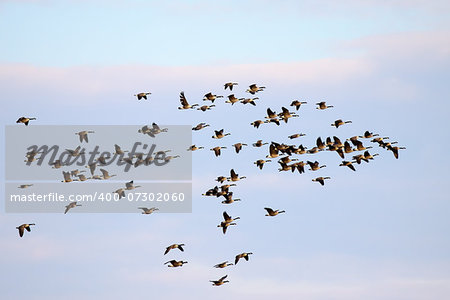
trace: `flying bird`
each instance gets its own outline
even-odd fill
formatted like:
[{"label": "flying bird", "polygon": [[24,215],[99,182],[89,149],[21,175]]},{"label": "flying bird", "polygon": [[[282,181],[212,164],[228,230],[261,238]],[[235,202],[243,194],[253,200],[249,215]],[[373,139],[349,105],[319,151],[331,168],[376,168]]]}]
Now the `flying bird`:
[{"label": "flying bird", "polygon": [[15,122],[18,123],[22,123],[26,125],[27,127],[28,125],[30,120],[36,120],[36,118],[22,117],[21,117]]},{"label": "flying bird", "polygon": [[223,98],[223,96],[221,96],[215,95],[210,92],[206,94],[205,93],[203,100],[204,101],[208,101],[208,100],[212,102],[212,103],[218,98]]},{"label": "flying bird", "polygon": [[264,208],[267,212],[268,213],[264,216],[275,216],[281,213],[285,213],[285,210],[274,210],[271,208],[267,207]]},{"label": "flying bird", "polygon": [[239,254],[235,256],[235,266],[241,258],[244,258],[247,262],[249,259],[249,255],[254,254],[250,252],[249,253],[245,252],[240,254]]},{"label": "flying bird", "polygon": [[73,202],[72,202],[65,206],[65,209],[64,214],[66,214],[69,210],[78,206],[82,206],[81,204],[77,204],[77,202],[75,201]]},{"label": "flying bird", "polygon": [[327,179],[331,179],[331,177],[318,177],[314,179],[312,179],[312,181],[317,182],[319,182],[322,186],[324,185],[324,181]]},{"label": "flying bird", "polygon": [[177,108],[181,110],[192,109],[195,107],[199,105],[197,104],[190,105],[187,100],[185,96],[183,91],[181,92],[180,93],[180,100],[181,106]]},{"label": "flying bird", "polygon": [[297,111],[301,106],[303,104],[307,104],[307,102],[297,101],[299,100],[294,100],[290,105],[290,106],[294,106],[296,109]]},{"label": "flying bird", "polygon": [[148,92],[142,92],[137,94],[133,95],[139,100],[143,99],[147,100],[147,95],[149,95],[152,93]]},{"label": "flying bird", "polygon": [[228,275],[226,275],[217,280],[210,280],[211,283],[212,281],[212,285],[215,286],[219,286],[229,282],[228,280],[224,280],[226,279]]},{"label": "flying bird", "polygon": [[238,83],[230,82],[228,82],[224,84],[224,89],[227,90],[225,89],[229,88],[231,92],[232,90],[234,85],[238,85]]},{"label": "flying bird", "polygon": [[183,246],[185,246],[185,244],[173,244],[169,246],[167,246],[165,251],[164,254],[165,256],[170,250],[174,249],[178,249],[177,248],[181,251],[184,252]]},{"label": "flying bird", "polygon": [[183,264],[189,263],[186,261],[182,261],[170,260],[170,261],[163,263],[165,264],[163,265],[171,263],[170,264],[168,267],[179,267],[183,266]]},{"label": "flying bird", "polygon": [[22,237],[23,237],[24,232],[25,228],[28,232],[31,232],[31,227],[29,226],[35,225],[34,223],[31,223],[27,224],[23,224],[15,228],[19,230],[19,236]]},{"label": "flying bird", "polygon": [[214,265],[214,268],[224,268],[228,266],[235,265],[232,263],[228,263],[228,261],[227,261]]},{"label": "flying bird", "polygon": [[88,143],[88,133],[96,133],[93,131],[81,131],[77,133],[74,134],[79,135],[80,144],[81,143],[84,141],[87,143]]},{"label": "flying bird", "polygon": [[341,126],[348,123],[352,123],[352,121],[346,121],[344,122],[343,120],[339,119],[335,121],[333,121],[335,122],[330,125],[333,126],[337,128],[340,126]]},{"label": "flying bird", "polygon": [[328,108],[332,108],[335,106],[328,105],[327,106],[325,101],[320,102],[315,104],[319,106],[315,108],[318,109],[323,110]]},{"label": "flying bird", "polygon": [[266,88],[262,86],[260,87],[259,87],[255,84],[251,84],[253,85],[250,85],[248,89],[245,91],[252,94],[258,93],[256,92],[262,91]]}]

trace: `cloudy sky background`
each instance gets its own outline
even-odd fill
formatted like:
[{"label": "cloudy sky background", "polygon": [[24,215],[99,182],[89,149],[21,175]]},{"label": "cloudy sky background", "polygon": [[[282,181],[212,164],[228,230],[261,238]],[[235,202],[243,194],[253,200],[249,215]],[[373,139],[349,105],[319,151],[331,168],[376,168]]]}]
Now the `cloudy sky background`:
[{"label": "cloudy sky background", "polygon": [[[370,152],[380,154],[373,162],[356,166],[357,172],[338,166],[341,161],[337,154],[328,152],[298,158],[305,160],[318,160],[328,166],[317,173],[294,174],[279,173],[273,161],[260,171],[252,163],[267,154],[267,148],[246,147],[239,155],[229,148],[217,159],[209,149],[193,152],[193,214],[6,214],[1,208],[0,227],[0,286],[5,299],[54,299],[143,298],[149,296],[190,299],[205,297],[247,299],[271,299],[275,296],[314,299],[443,299],[450,294],[450,258],[448,176],[450,165],[448,131],[450,46],[449,5],[447,1],[328,1],[228,1],[224,3],[209,1],[46,1],[0,1],[0,78],[1,102],[0,119],[3,125],[13,125],[19,116],[38,117],[31,125],[141,125],[153,123],[194,125],[204,121],[213,126],[193,134],[193,142],[208,149],[216,145],[230,146],[236,142],[252,143],[259,139],[313,146],[317,137],[338,136],[344,139],[368,130],[388,136],[406,148],[397,161],[391,153],[377,147]],[[256,106],[230,105],[219,100],[213,111],[178,111],[178,94],[183,90],[191,103],[199,103],[206,92],[227,96],[222,84],[229,81],[240,82],[233,93],[243,98],[248,84],[256,83],[267,87]],[[201,197],[202,193],[216,184],[214,177],[228,175],[230,168],[247,177],[232,190],[242,201],[226,206],[217,199]],[[309,102],[299,110],[300,117],[280,126],[265,124],[258,129],[249,126],[252,121],[263,118],[268,107],[278,111],[295,99]],[[211,268],[214,264],[227,260],[244,251],[254,252],[249,261],[221,270]],[[217,227],[224,210],[242,219],[224,236]],[[30,233],[19,239],[15,226],[31,222],[37,223]],[[288,213],[272,218],[264,217],[264,206],[285,209]],[[163,257],[164,248],[173,243],[186,243],[185,253],[174,251]],[[187,260],[188,264],[181,268],[169,269],[162,263],[173,258]],[[209,280],[216,279],[229,274],[230,283],[218,288],[210,286]],[[219,141],[211,139],[212,129],[222,129],[233,134]],[[153,92],[148,101],[137,101],[132,94],[147,90]],[[336,107],[325,111],[315,110],[314,103],[323,100]],[[310,181],[320,175],[333,177],[324,187]],[[331,127],[330,123],[339,118],[354,121],[338,129]],[[286,136],[299,132],[307,133],[305,137],[290,141]],[[3,130],[0,145],[5,147]]]}]

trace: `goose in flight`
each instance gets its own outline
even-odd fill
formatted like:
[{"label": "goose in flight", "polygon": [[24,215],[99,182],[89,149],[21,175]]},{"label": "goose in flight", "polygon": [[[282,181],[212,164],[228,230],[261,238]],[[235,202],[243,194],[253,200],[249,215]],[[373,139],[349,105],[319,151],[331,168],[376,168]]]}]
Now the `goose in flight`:
[{"label": "goose in flight", "polygon": [[224,211],[223,213],[224,221],[223,221],[216,227],[221,227],[224,235],[225,233],[226,235],[227,228],[232,225],[238,225],[232,221],[234,221],[238,219],[240,219],[240,217],[233,218],[230,216]]},{"label": "goose in flight", "polygon": [[233,86],[238,85],[238,83],[230,82],[228,82],[224,84],[224,89],[225,91],[228,87],[229,88],[231,92],[233,90]]},{"label": "goose in flight", "polygon": [[324,181],[327,179],[331,179],[331,177],[318,177],[314,179],[311,180],[314,182],[319,182],[322,186],[324,185]]},{"label": "goose in flight", "polygon": [[267,116],[264,118],[269,119],[276,119],[278,116],[278,114],[270,109],[271,108],[267,108]]},{"label": "goose in flight", "polygon": [[61,168],[63,165],[61,161],[59,160],[54,161],[51,165],[52,165],[52,168],[57,169]]},{"label": "goose in flight", "polygon": [[261,120],[257,120],[249,124],[251,125],[255,127],[255,128],[259,128],[260,125],[266,122],[263,121]]},{"label": "goose in flight", "polygon": [[224,176],[220,176],[216,178],[215,181],[217,181],[221,183],[221,184],[226,180],[228,179]]},{"label": "goose in flight", "polygon": [[74,134],[79,135],[79,138],[81,144],[84,140],[87,144],[88,142],[88,133],[94,133],[96,132],[87,130],[83,131],[81,131]]},{"label": "goose in flight", "polygon": [[344,152],[346,153],[350,153],[356,150],[357,149],[353,149],[348,141],[345,141],[344,144]]},{"label": "goose in flight", "polygon": [[149,95],[152,93],[148,92],[142,92],[137,94],[133,95],[139,100],[143,99],[147,100],[147,95]]},{"label": "goose in flight", "polygon": [[294,113],[289,111],[287,108],[283,107],[282,108],[282,112],[278,114],[279,117],[285,121],[285,123],[287,123],[289,118],[295,117],[299,117],[300,116]]},{"label": "goose in flight", "polygon": [[18,188],[23,189],[33,186],[33,184],[21,184],[23,185],[19,185]]},{"label": "goose in flight", "polygon": [[104,169],[100,169],[100,172],[101,170],[103,176],[102,176],[104,180],[109,179],[113,177],[117,175],[110,175],[108,171]]},{"label": "goose in flight", "polygon": [[250,252],[249,253],[245,252],[240,254],[239,254],[235,256],[235,266],[241,258],[244,258],[247,262],[249,259],[249,255],[254,254]]},{"label": "goose in flight", "polygon": [[167,247],[166,248],[165,252],[164,253],[165,256],[170,250],[178,248],[180,251],[184,252],[184,250],[182,246],[185,246],[185,244],[173,244]]},{"label": "goose in flight", "polygon": [[294,134],[287,137],[290,139],[293,139],[304,136],[306,135],[302,133],[296,133],[298,134]]},{"label": "goose in flight", "polygon": [[325,149],[326,147],[326,146],[321,139],[321,137],[318,137],[316,141],[317,148],[321,150]]},{"label": "goose in flight", "polygon": [[313,162],[307,161],[308,165],[310,166],[310,170],[312,171],[316,171],[322,168],[326,167],[326,165],[319,166],[319,162],[317,161]]},{"label": "goose in flight", "polygon": [[245,91],[247,92],[254,95],[256,93],[260,91],[262,91],[266,88],[262,86],[260,87],[259,87],[255,84],[251,84],[253,85],[250,85],[248,89]]},{"label": "goose in flight", "polygon": [[217,280],[210,280],[211,283],[212,281],[212,285],[215,286],[219,286],[229,282],[228,280],[224,280],[226,279],[228,275],[226,275]]},{"label": "goose in flight", "polygon": [[370,151],[365,151],[363,155],[367,162],[369,161],[367,160],[373,160],[374,158],[374,156],[378,156],[379,154],[377,153],[373,154],[373,155],[368,152]]},{"label": "goose in flight", "polygon": [[307,153],[307,147],[304,147],[301,143],[296,150],[295,148],[293,152],[293,153],[297,154],[301,154],[299,155]]},{"label": "goose in flight", "polygon": [[282,162],[279,162],[279,163],[281,167],[282,168],[277,169],[280,171],[278,172],[285,171],[292,171],[292,166]]},{"label": "goose in flight", "polygon": [[129,151],[127,150],[123,151],[119,145],[116,144],[114,145],[115,149],[115,153],[113,154],[121,155],[126,154],[124,153]]},{"label": "goose in flight", "polygon": [[372,148],[372,146],[365,147],[361,141],[357,140],[354,140],[352,141],[355,146],[356,146],[356,150],[358,151],[362,151],[367,150]]},{"label": "goose in flight", "polygon": [[299,161],[301,162],[298,162],[291,164],[291,170],[293,173],[296,169],[300,174],[305,173],[305,172],[304,168],[305,164],[303,161]]},{"label": "goose in flight", "polygon": [[365,155],[359,154],[352,157],[352,159],[356,161],[355,162],[358,164],[361,164],[361,161],[365,161],[367,163],[369,162],[368,159],[367,159],[363,156]]},{"label": "goose in flight", "polygon": [[393,151],[391,152],[393,153],[395,158],[398,159],[398,151],[401,149],[406,149],[406,147],[401,147],[393,146],[389,145],[387,148],[387,150]]},{"label": "goose in flight", "polygon": [[205,191],[207,192],[201,195],[203,196],[216,196],[218,192],[219,187],[218,186],[214,186],[216,187],[212,188],[207,191]]},{"label": "goose in flight", "polygon": [[228,98],[227,102],[226,100],[225,103],[229,103],[233,105],[234,105],[234,103],[238,102],[244,98],[236,98],[234,94],[231,94],[227,96]]},{"label": "goose in flight", "polygon": [[224,222],[229,223],[230,223],[236,220],[240,219],[240,217],[237,217],[233,218],[229,215],[228,214],[225,210],[223,213]]},{"label": "goose in flight", "polygon": [[142,186],[137,185],[137,186],[134,185],[134,181],[132,179],[131,181],[126,183],[125,186],[126,184],[126,189],[129,190],[133,190],[133,189],[141,187]]},{"label": "goose in flight", "polygon": [[18,123],[22,123],[26,125],[27,127],[28,125],[30,120],[36,120],[36,118],[22,117],[21,117],[15,122]]},{"label": "goose in flight", "polygon": [[159,209],[155,207],[149,208],[143,207],[139,207],[137,208],[143,210],[142,214],[151,214],[155,211],[159,210]]},{"label": "goose in flight", "polygon": [[65,209],[64,214],[66,214],[69,210],[78,206],[82,206],[81,204],[77,204],[77,202],[75,201],[73,202],[72,202],[65,206]]},{"label": "goose in flight", "polygon": [[257,141],[251,145],[255,147],[260,147],[269,143],[265,142],[267,143],[263,143],[262,141],[263,140],[259,140]]},{"label": "goose in flight", "polygon": [[251,105],[256,106],[256,104],[254,100],[260,99],[257,97],[253,97],[255,98],[245,98],[240,101],[241,103],[246,104],[253,104]]},{"label": "goose in flight", "polygon": [[214,268],[224,268],[228,266],[235,265],[232,263],[228,263],[228,261],[227,261],[214,265]]},{"label": "goose in flight", "polygon": [[189,151],[194,151],[204,149],[204,147],[200,146],[201,147],[197,147],[194,143],[194,145],[192,145],[186,150]]},{"label": "goose in flight", "polygon": [[278,148],[272,143],[271,145],[270,143],[269,150],[269,155],[266,156],[266,158],[275,158],[279,156],[278,152],[279,152]]},{"label": "goose in flight", "polygon": [[73,150],[69,149],[65,149],[71,156],[75,157],[85,154],[84,150],[84,148],[82,152],[81,150],[81,146],[78,146],[77,148]]},{"label": "goose in flight", "polygon": [[211,137],[215,139],[220,139],[226,136],[230,135],[230,133],[225,133],[225,134],[223,133],[224,129],[220,129],[222,130],[215,130],[215,135]]},{"label": "goose in flight", "polygon": [[236,153],[239,153],[242,148],[242,146],[247,146],[247,144],[243,143],[237,143],[233,145],[235,148]]},{"label": "goose in flight", "polygon": [[27,224],[23,224],[15,228],[19,230],[19,236],[23,238],[24,230],[28,230],[26,231],[31,232],[31,227],[29,227],[35,225],[34,223],[31,223]]},{"label": "goose in flight", "polygon": [[211,101],[212,103],[218,98],[223,98],[223,96],[221,96],[215,95],[210,92],[206,94],[205,93],[203,100],[204,101]]},{"label": "goose in flight", "polygon": [[185,96],[183,91],[181,92],[180,93],[180,100],[181,106],[177,108],[181,110],[192,109],[195,107],[199,105],[197,104],[190,105],[187,100]]},{"label": "goose in flight", "polygon": [[114,194],[118,194],[118,197],[119,201],[122,197],[125,197],[125,190],[124,188],[120,188],[113,192]]},{"label": "goose in flight", "polygon": [[208,110],[211,110],[212,107],[215,107],[215,105],[208,105],[210,106],[206,105],[204,105],[196,109],[199,110],[200,110],[204,112]]},{"label": "goose in flight", "polygon": [[232,196],[233,192],[230,192],[223,196],[226,198],[220,203],[225,204],[231,204],[235,202],[236,201],[241,201],[241,199],[237,198],[233,199]]},{"label": "goose in flight", "polygon": [[66,172],[65,171],[61,172],[63,173],[64,180],[63,178],[62,182],[66,182],[66,183],[74,181],[73,180],[71,176],[70,172]]},{"label": "goose in flight", "polygon": [[171,260],[169,261],[164,263],[164,265],[171,263],[170,264],[168,267],[179,267],[183,266],[183,264],[189,263],[186,261],[181,261]]},{"label": "goose in flight", "polygon": [[192,128],[192,130],[197,131],[209,126],[211,125],[204,123],[199,123],[199,124]]},{"label": "goose in flight", "polygon": [[285,210],[274,210],[271,208],[267,207],[264,208],[267,212],[268,213],[264,216],[275,216],[281,213],[285,213]]},{"label": "goose in flight", "polygon": [[155,137],[153,133],[152,132],[151,128],[148,126],[146,125],[142,127],[143,128],[138,129],[138,133],[140,133],[148,135],[152,137]]},{"label": "goose in flight", "polygon": [[321,110],[323,110],[328,108],[332,108],[335,106],[328,105],[327,106],[325,101],[323,101],[315,104],[319,106],[315,108]]},{"label": "goose in flight", "polygon": [[363,135],[364,136],[359,136],[359,138],[372,138],[380,135],[378,134],[374,134],[373,132],[365,131]]},{"label": "goose in flight", "polygon": [[167,132],[168,130],[168,128],[159,128],[161,127],[157,124],[153,122],[152,124],[152,128],[149,130],[155,135],[159,134],[163,132]]},{"label": "goose in flight", "polygon": [[232,182],[238,181],[242,179],[243,179],[247,178],[245,176],[239,177],[237,173],[233,170],[235,169],[231,169],[230,172],[230,177],[227,178],[228,181],[234,181]]},{"label": "goose in flight", "polygon": [[292,161],[298,161],[298,159],[291,159],[289,155],[283,157],[279,157],[281,158],[277,161],[279,162],[287,164],[288,163]]},{"label": "goose in flight", "polygon": [[263,169],[263,165],[268,162],[271,162],[271,160],[265,160],[261,159],[256,161],[253,163],[262,170]]},{"label": "goose in flight", "polygon": [[34,161],[38,159],[41,159],[39,158],[41,157],[37,158],[36,157],[37,154],[41,154],[43,152],[39,152],[35,150],[34,150],[27,152],[26,156],[26,160],[23,161],[27,163],[32,163]]},{"label": "goose in flight", "polygon": [[216,147],[209,149],[212,151],[214,151],[216,157],[217,157],[221,155],[221,149],[227,149],[227,147],[216,146]]},{"label": "goose in flight", "polygon": [[300,101],[296,100],[294,100],[290,105],[290,106],[294,106],[296,109],[297,111],[300,108],[302,104],[307,104],[307,102]]},{"label": "goose in flight", "polygon": [[346,166],[350,168],[351,170],[356,171],[356,170],[352,163],[354,162],[351,161],[342,161],[342,163],[338,166]]},{"label": "goose in flight", "polygon": [[345,122],[341,119],[337,119],[339,120],[335,120],[334,123],[331,124],[331,126],[333,126],[337,128],[340,126],[341,126],[348,123],[352,123],[352,121],[345,121]]}]

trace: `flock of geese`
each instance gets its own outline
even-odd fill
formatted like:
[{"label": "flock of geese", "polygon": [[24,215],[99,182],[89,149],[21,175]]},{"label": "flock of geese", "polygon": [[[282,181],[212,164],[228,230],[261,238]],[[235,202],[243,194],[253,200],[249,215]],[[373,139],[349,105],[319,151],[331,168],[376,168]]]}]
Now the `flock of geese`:
[{"label": "flock of geese", "polygon": [[[372,154],[368,151],[373,146],[365,146],[362,140],[368,140],[393,153],[394,157],[398,160],[399,150],[406,148],[393,145],[398,142],[388,142],[389,137],[383,137],[366,130],[362,135],[350,137],[343,141],[337,136],[329,136],[324,139],[317,137],[315,145],[309,148],[305,146],[272,141],[270,143],[259,140],[253,143],[236,143],[231,146],[237,154],[250,145],[257,148],[267,145],[268,155],[253,162],[261,171],[265,164],[276,160],[279,165],[278,172],[290,171],[292,173],[320,172],[327,167],[316,160],[309,160],[303,161],[298,158],[302,155],[315,154],[324,151],[336,152],[342,160],[339,166],[348,167],[351,171],[356,171],[355,164],[369,163],[378,153]],[[241,176],[232,168],[229,176],[220,175],[214,180],[220,184],[209,189],[201,196],[216,197],[224,197],[223,204],[231,204],[242,199],[232,197],[234,192],[230,189],[247,176]],[[299,109],[308,102],[295,100],[288,106],[295,108],[295,112],[289,110],[286,106],[282,106],[279,113],[268,107],[265,116],[249,124],[257,129],[264,124],[274,123],[279,127],[283,122],[288,123],[289,119],[299,117]],[[213,103],[209,105],[190,104],[183,90],[179,96],[180,105],[178,110],[199,110],[205,112],[216,108],[215,100],[226,97],[210,92],[205,94],[202,100]],[[70,182],[74,180],[83,181],[89,179],[108,179],[114,176],[109,174],[107,170],[101,168],[102,175],[93,175],[97,165],[103,165],[100,157],[94,164],[87,166],[91,173],[92,177],[88,178],[81,173],[86,171],[74,170],[70,172],[63,172],[64,182]],[[240,217],[233,217],[223,210],[223,218],[217,226],[225,236],[229,226],[236,226]],[[245,97],[237,98],[234,93],[227,96],[224,102],[233,105],[238,102],[245,104],[257,105],[259,97]],[[225,260],[212,267],[221,269],[238,264],[240,258],[248,261],[253,252],[243,252],[235,255],[234,263]],[[150,126],[143,126],[138,132],[152,137],[167,130],[154,123]],[[122,158],[123,162],[136,166],[150,164],[154,158],[145,158],[139,155],[135,157]],[[125,196],[125,191],[139,188],[131,180],[125,186],[114,191],[121,198]],[[222,129],[215,129],[211,139],[220,140],[232,134]],[[266,217],[274,217],[287,212],[284,210],[264,207]],[[171,259],[163,264],[172,268],[181,267],[189,262],[182,260]],[[254,95],[264,91],[266,87],[253,84],[244,92]],[[175,249],[184,252],[184,243],[175,243],[165,248],[164,255]],[[216,280],[210,280],[213,286],[220,286],[229,282],[227,274]],[[337,119],[330,126],[337,128],[353,122],[350,120]],[[311,180],[324,186],[326,180],[331,180],[330,176],[320,175]],[[229,149],[225,146],[216,146],[209,149],[217,157],[221,156],[223,149]],[[18,227],[20,237],[24,235],[24,230],[31,231],[30,226],[35,225],[33,222],[29,224],[23,224]],[[88,142],[88,135],[94,131],[77,132],[80,142]],[[317,110],[326,110],[335,106],[329,105],[324,101],[315,103]],[[224,90],[232,92],[234,87],[239,84],[235,82],[224,83]],[[202,122],[192,128],[193,131],[199,131],[212,125]],[[159,209],[155,208],[137,207],[145,214],[151,214]],[[30,120],[36,120],[36,118],[22,117],[16,121],[28,126]],[[151,92],[144,92],[134,95],[139,100],[146,100]],[[306,135],[303,133],[294,133],[286,138],[293,140]],[[206,148],[193,144],[186,151],[198,151]],[[80,147],[73,150],[67,149],[71,156],[81,155]],[[66,206],[64,213],[80,205],[74,202]],[[33,161],[38,153],[27,153],[27,162]],[[125,151],[115,144],[115,154],[123,155]],[[54,168],[61,168],[61,162],[55,162]],[[33,185],[22,185],[18,188],[26,188]],[[168,156],[169,160],[180,156]],[[346,160],[346,155],[351,155],[351,159]],[[75,175],[79,179],[74,179]]]},{"label": "flock of geese", "polygon": [[[261,171],[265,164],[275,160],[279,163],[278,172],[288,171],[302,174],[308,171],[313,173],[325,170],[327,166],[316,160],[300,160],[300,156],[314,154],[324,151],[336,152],[342,160],[339,166],[348,167],[351,171],[356,171],[354,164],[369,163],[379,153],[371,154],[368,150],[374,147],[364,145],[363,140],[371,139],[371,142],[376,143],[381,147],[391,151],[396,159],[400,149],[406,148],[393,146],[396,142],[386,142],[390,137],[383,137],[366,130],[362,135],[350,137],[343,142],[338,136],[326,137],[323,141],[321,136],[316,139],[316,144],[309,148],[305,146],[288,144],[274,141],[268,142],[261,140],[251,143],[239,142],[229,146],[215,146],[209,149],[217,157],[221,156],[223,150],[232,148],[237,155],[246,147],[250,145],[257,148],[267,145],[268,149],[268,155],[253,162]],[[221,185],[216,185],[205,192],[202,196],[223,198],[222,204],[231,204],[242,199],[233,197],[232,187],[247,177],[238,175],[234,169],[230,169],[230,176],[221,175],[214,179]],[[308,103],[305,101],[293,100],[289,106],[296,110],[291,112],[285,105],[277,112],[270,108],[266,108],[266,115],[250,123],[254,128],[258,129],[265,124],[273,123],[280,127],[283,123],[287,124],[291,118],[298,118],[301,106]],[[259,97],[238,97],[233,93],[226,97],[210,92],[204,95],[203,100],[213,103],[221,98],[228,98],[223,102],[233,105],[237,103],[257,105]],[[217,109],[215,104],[201,106],[196,103],[190,104],[184,92],[180,92],[180,99],[181,106],[177,108],[183,110],[196,109],[204,112],[213,109]],[[223,220],[217,225],[225,235],[229,227],[237,226],[240,217],[233,217],[223,210]],[[211,139],[220,140],[232,134],[224,129],[215,129]],[[284,210],[265,207],[267,217],[274,217],[287,212]],[[263,91],[265,87],[252,84],[245,92],[254,95]],[[351,120],[338,119],[329,124],[337,129],[342,126],[353,123]],[[324,186],[326,181],[332,177],[323,175],[312,178],[312,182],[317,182]],[[325,110],[335,107],[322,101],[315,103],[317,110]],[[210,280],[214,286],[218,286],[228,282],[228,274],[217,280]],[[235,256],[235,266],[241,257],[248,261],[252,252],[244,252]],[[192,128],[193,131],[199,131],[212,125],[202,122]],[[238,83],[230,82],[224,84],[224,89],[232,91]],[[304,133],[298,132],[288,136],[288,139],[293,140],[302,137]],[[190,151],[197,151],[206,148],[195,144],[186,149]],[[213,266],[217,268],[223,268],[234,265],[226,261]],[[351,159],[346,160],[346,156],[351,155]]]}]

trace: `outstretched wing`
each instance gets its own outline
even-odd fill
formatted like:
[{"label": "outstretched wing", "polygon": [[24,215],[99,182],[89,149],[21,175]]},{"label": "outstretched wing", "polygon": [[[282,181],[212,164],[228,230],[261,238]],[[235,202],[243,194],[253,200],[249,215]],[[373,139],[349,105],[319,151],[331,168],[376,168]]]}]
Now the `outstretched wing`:
[{"label": "outstretched wing", "polygon": [[180,93],[180,101],[182,106],[187,106],[188,104],[187,100],[184,94],[184,91],[183,91],[181,92]]},{"label": "outstretched wing", "polygon": [[226,221],[231,220],[231,218],[227,213],[225,210],[223,213],[224,220]]},{"label": "outstretched wing", "polygon": [[23,227],[22,225],[18,227],[19,232],[19,236],[22,237],[24,233],[24,225]]},{"label": "outstretched wing", "polygon": [[273,209],[267,207],[263,208],[270,214],[274,213]]}]

